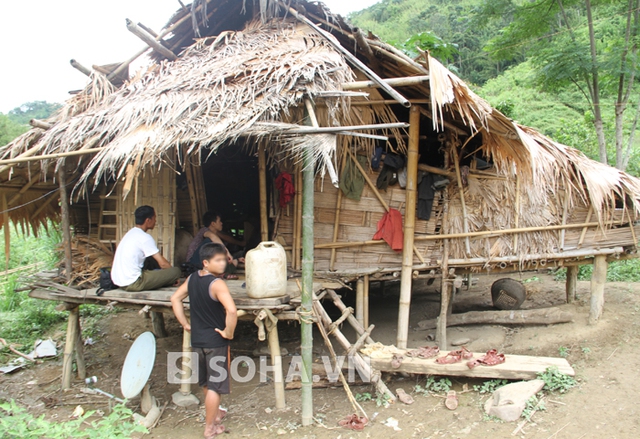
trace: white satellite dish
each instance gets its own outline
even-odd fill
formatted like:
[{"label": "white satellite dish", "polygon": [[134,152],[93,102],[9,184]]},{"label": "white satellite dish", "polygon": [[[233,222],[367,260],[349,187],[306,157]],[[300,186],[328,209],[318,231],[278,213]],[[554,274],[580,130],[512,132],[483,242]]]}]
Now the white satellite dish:
[{"label": "white satellite dish", "polygon": [[156,341],[154,335],[150,332],[144,332],[134,341],[127,354],[123,367],[121,377],[121,391],[123,396],[128,399],[134,398],[142,391],[150,376],[154,365],[156,352]]}]

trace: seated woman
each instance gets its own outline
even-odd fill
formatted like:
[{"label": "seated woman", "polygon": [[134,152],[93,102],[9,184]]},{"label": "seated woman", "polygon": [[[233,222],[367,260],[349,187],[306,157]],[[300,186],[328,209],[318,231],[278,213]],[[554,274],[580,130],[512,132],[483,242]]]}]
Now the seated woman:
[{"label": "seated woman", "polygon": [[[223,223],[219,214],[212,212],[206,212],[203,216],[203,226],[198,232],[189,246],[187,253],[187,260],[191,265],[197,269],[202,269],[202,263],[199,259],[199,250],[204,244],[212,242],[225,245],[223,241],[241,246],[245,244],[243,241],[238,241],[231,237],[222,233]],[[239,279],[235,273],[239,262],[244,263],[244,258],[240,258],[234,259],[227,249],[227,257],[229,262],[223,278],[228,280]]]}]

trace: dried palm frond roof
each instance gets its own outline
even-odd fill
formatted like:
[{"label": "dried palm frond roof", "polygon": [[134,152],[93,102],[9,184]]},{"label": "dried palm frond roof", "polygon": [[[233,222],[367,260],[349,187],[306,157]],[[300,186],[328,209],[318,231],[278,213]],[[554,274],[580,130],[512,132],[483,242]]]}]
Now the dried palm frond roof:
[{"label": "dried palm frond roof", "polygon": [[[118,90],[114,90],[103,75],[95,74],[86,90],[70,99],[63,109],[48,122],[55,124],[50,130],[34,129],[0,149],[0,159],[23,154],[46,154],[92,148],[104,148],[88,163],[80,163],[85,176],[122,176],[130,164],[130,172],[136,172],[146,164],[162,165],[167,153],[185,146],[191,154],[205,148],[215,148],[240,136],[270,136],[282,129],[281,122],[299,123],[303,112],[295,110],[304,96],[328,91],[340,92],[342,83],[352,80],[354,74],[344,57],[326,40],[330,37],[385,78],[429,75],[429,82],[400,89],[408,99],[428,99],[427,112],[437,130],[452,129],[464,138],[481,134],[481,150],[495,165],[499,173],[512,177],[519,174],[522,185],[530,189],[530,196],[542,201],[552,193],[566,190],[574,201],[590,202],[601,220],[620,201],[639,211],[640,180],[610,167],[593,161],[577,150],[557,143],[530,128],[519,125],[502,114],[477,95],[459,78],[426,53],[416,61],[372,35],[365,36],[338,16],[330,13],[321,3],[296,0],[287,3],[324,29],[323,35],[291,21],[291,12],[282,1],[199,0],[178,11],[165,27],[172,30],[161,43],[180,57],[174,62],[160,61],[141,72]],[[363,121],[391,121],[395,117],[388,105],[348,107],[349,98],[329,100],[328,110],[317,108],[323,115],[322,124],[357,124]],[[370,89],[370,99],[385,99],[378,90]],[[153,57],[162,61],[160,53],[152,52]],[[353,103],[366,98],[352,98]],[[326,146],[327,142],[314,142]]]}]

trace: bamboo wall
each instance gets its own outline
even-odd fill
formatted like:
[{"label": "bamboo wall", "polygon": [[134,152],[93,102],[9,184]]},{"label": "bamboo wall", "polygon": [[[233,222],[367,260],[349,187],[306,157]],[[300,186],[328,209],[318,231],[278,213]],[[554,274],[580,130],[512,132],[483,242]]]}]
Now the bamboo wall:
[{"label": "bamboo wall", "polygon": [[149,232],[154,239],[163,256],[173,265],[175,240],[177,201],[175,172],[167,166],[163,167],[155,172],[148,169],[139,175],[127,197],[123,199],[122,185],[118,185],[118,204],[117,208],[119,213],[118,228],[118,242],[126,232],[135,226],[134,211],[139,205],[149,205],[155,208],[157,220],[155,228]]}]

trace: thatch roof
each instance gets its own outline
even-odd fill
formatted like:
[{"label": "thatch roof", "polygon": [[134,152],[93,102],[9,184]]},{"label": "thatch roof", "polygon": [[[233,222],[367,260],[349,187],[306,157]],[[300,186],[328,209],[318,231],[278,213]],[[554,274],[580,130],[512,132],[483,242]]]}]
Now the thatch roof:
[{"label": "thatch roof", "polygon": [[[397,121],[390,105],[350,105],[367,99],[383,100],[385,95],[375,89],[369,90],[369,97],[351,97],[341,92],[343,83],[364,78],[324,36],[295,19],[283,3],[275,1],[245,2],[226,0],[212,0],[179,10],[165,27],[172,30],[161,43],[179,57],[170,62],[157,52],[151,52],[156,61],[117,90],[101,73],[94,73],[91,82],[83,92],[75,96],[49,121],[54,126],[46,131],[37,127],[0,149],[0,160],[24,154],[51,154],[97,148],[103,148],[90,158],[77,158],[82,181],[135,174],[145,166],[178,166],[167,159],[175,152],[178,162],[207,153],[242,136],[285,138],[294,142],[271,142],[271,147],[299,151],[295,141],[310,142],[311,147],[326,148],[327,142],[317,141],[317,136],[287,136],[282,130],[289,126],[303,124],[302,98],[324,96],[318,110],[322,126],[354,125]],[[546,212],[534,212],[544,206],[560,203],[554,194],[567,194],[571,207],[580,203],[592,205],[598,218],[603,222],[616,205],[631,206],[635,216],[639,211],[640,180],[613,168],[593,161],[577,150],[557,143],[530,128],[522,126],[509,119],[471,91],[465,83],[427,54],[415,61],[372,35],[365,36],[319,3],[295,0],[292,5],[332,35],[333,41],[354,54],[383,78],[429,75],[429,82],[400,89],[407,99],[426,99],[431,103],[425,106],[436,130],[454,130],[462,143],[472,136],[481,135],[483,154],[492,161],[498,173],[513,181],[517,174],[532,212],[531,223],[550,222]],[[17,174],[37,170],[37,165],[20,164],[14,167]],[[340,137],[339,147],[354,144],[354,137]],[[0,181],[10,180],[9,171],[0,169]],[[358,139],[358,146],[371,147],[372,141]],[[490,227],[485,220],[478,221],[477,228]],[[397,131],[400,149],[404,146]]]}]

